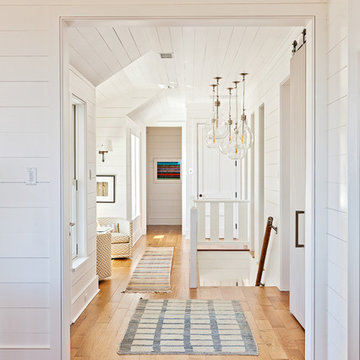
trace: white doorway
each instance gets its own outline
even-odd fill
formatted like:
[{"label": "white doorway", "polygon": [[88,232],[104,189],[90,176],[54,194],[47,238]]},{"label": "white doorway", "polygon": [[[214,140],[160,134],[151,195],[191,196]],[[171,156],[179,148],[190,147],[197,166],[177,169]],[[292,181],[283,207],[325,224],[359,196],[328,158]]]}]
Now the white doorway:
[{"label": "white doorway", "polygon": [[[219,199],[233,200],[240,199],[241,193],[241,167],[239,161],[235,161],[230,159],[215,148],[208,148],[204,141],[206,134],[206,125],[200,122],[197,126],[197,199]],[[225,213],[224,204],[219,204],[219,237],[223,239],[225,235],[224,226]],[[210,204],[205,205],[205,237],[210,239]],[[234,210],[234,223],[238,220],[238,214]],[[236,228],[233,228],[234,236],[236,238]]]},{"label": "white doorway", "polygon": [[147,189],[146,193],[147,199],[147,225],[182,225],[182,178],[183,174],[182,169],[182,127],[146,127],[146,155]]},{"label": "white doorway", "polygon": [[[311,119],[308,121],[312,121],[313,120],[311,116],[309,119]],[[312,217],[313,216],[312,212],[310,216]],[[259,21],[261,22],[260,19]],[[309,206],[310,206],[310,205],[309,204]],[[310,260],[309,259],[309,261],[310,261]]]}]

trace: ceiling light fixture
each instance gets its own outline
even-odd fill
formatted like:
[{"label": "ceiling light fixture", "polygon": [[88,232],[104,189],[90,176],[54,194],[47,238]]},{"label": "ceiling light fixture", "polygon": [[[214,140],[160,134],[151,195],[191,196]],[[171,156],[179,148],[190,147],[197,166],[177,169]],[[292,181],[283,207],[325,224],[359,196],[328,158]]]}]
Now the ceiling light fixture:
[{"label": "ceiling light fixture", "polygon": [[211,85],[212,89],[212,117],[210,123],[206,123],[206,130],[205,141],[208,147],[214,148],[219,146],[219,141],[225,138],[227,134],[227,128],[225,123],[220,121],[219,116],[220,99],[219,98],[219,83],[222,77],[215,77],[216,83]]},{"label": "ceiling light fixture", "polygon": [[[213,113],[215,113],[211,122],[206,125],[208,131],[205,140],[207,147],[214,148],[218,147],[221,152],[229,157],[230,159],[237,160],[244,158],[253,143],[253,134],[247,122],[245,103],[245,78],[248,73],[241,73],[242,79],[242,112],[240,122],[239,121],[239,108],[238,85],[240,81],[234,81],[234,87],[228,88],[229,94],[229,109],[228,120],[219,124],[219,116],[218,118],[220,104],[218,92],[219,82],[219,77],[215,78],[218,83],[211,85],[213,88]],[[235,123],[232,118],[232,93],[235,89]],[[214,100],[215,86],[216,88],[216,101]],[[216,108],[216,112],[214,112],[214,105]]]}]

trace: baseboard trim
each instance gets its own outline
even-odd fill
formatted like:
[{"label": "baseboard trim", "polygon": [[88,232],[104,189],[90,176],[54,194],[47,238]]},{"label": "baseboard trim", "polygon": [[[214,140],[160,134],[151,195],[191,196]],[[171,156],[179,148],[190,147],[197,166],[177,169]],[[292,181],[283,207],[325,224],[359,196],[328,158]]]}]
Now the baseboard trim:
[{"label": "baseboard trim", "polygon": [[[97,290],[93,293],[89,299],[81,308],[75,316],[71,318],[71,323],[74,323],[79,317],[82,313],[95,297],[99,292],[100,290],[97,286]],[[98,282],[98,278],[96,275],[83,289],[83,290],[81,293],[75,300],[72,304],[72,307],[76,302],[84,293],[94,282]]]}]

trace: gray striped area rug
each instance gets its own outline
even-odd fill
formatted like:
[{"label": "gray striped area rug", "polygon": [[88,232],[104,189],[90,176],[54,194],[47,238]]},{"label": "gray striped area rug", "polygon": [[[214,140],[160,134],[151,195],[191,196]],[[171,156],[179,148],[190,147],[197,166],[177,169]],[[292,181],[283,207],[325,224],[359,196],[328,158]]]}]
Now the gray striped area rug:
[{"label": "gray striped area rug", "polygon": [[141,293],[148,292],[170,292],[171,289],[170,284],[170,279],[174,247],[147,247],[145,252],[135,270],[125,291],[126,292],[137,292]]},{"label": "gray striped area rug", "polygon": [[182,354],[215,355],[258,355],[257,345],[239,302],[228,300],[152,300],[141,299],[126,332],[119,349],[118,354]]}]

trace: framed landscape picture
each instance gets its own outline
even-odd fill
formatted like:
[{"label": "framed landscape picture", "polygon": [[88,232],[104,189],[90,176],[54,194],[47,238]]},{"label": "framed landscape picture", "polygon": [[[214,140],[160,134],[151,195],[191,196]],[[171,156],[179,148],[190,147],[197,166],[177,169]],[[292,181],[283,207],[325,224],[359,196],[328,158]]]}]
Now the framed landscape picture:
[{"label": "framed landscape picture", "polygon": [[154,159],[154,183],[175,183],[181,181],[181,160],[158,159]]},{"label": "framed landscape picture", "polygon": [[115,203],[115,175],[97,175],[96,178],[96,202],[99,203]]}]

